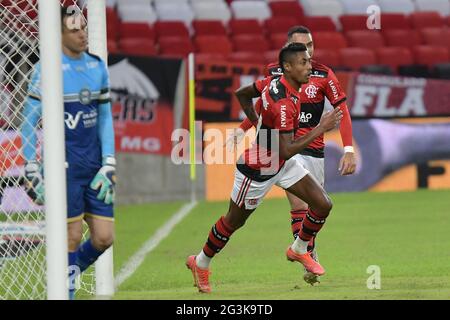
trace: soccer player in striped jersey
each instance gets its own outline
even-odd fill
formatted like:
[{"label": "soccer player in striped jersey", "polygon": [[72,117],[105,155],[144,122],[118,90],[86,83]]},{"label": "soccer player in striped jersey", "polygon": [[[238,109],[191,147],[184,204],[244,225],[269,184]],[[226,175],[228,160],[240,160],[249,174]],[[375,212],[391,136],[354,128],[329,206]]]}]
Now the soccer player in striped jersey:
[{"label": "soccer player in striped jersey", "polygon": [[311,61],[305,45],[298,43],[293,43],[280,50],[279,59],[283,75],[272,79],[269,85],[265,87],[262,93],[262,107],[258,116],[252,104],[252,98],[247,93],[250,86],[239,88],[236,95],[246,115],[258,128],[256,140],[252,147],[246,150],[237,165],[228,213],[220,218],[213,227],[203,248],[197,256],[193,255],[188,257],[186,265],[192,272],[195,284],[200,292],[209,293],[211,289],[209,282],[209,265],[212,259],[227,243],[234,232],[244,225],[245,221],[258,206],[273,185],[277,185],[303,199],[310,205],[298,237],[286,252],[288,260],[300,262],[311,274],[321,275],[325,272],[321,265],[313,259],[307,249],[309,241],[319,232],[331,210],[332,203],[324,190],[301,164],[293,156],[309,145],[314,139],[335,127],[342,117],[342,112],[338,108],[324,115],[319,123],[314,129],[302,136],[294,139],[294,133],[298,126],[300,115],[300,86],[308,82],[311,74]]},{"label": "soccer player in striped jersey", "polygon": [[[109,76],[106,64],[98,57],[87,52],[88,41],[85,22],[79,12],[69,12],[67,8],[61,8],[62,32],[62,60],[64,107],[65,139],[65,148],[67,187],[67,206],[69,269],[71,279],[94,263],[103,252],[112,245],[114,236],[113,213],[113,205],[115,193],[115,157],[114,136],[110,94]],[[34,68],[24,108],[24,120],[22,128],[23,153],[25,160],[25,176],[27,181],[26,190],[31,199],[38,204],[44,204],[44,188],[41,165],[37,156],[36,147],[37,142],[36,131],[42,112],[40,83],[41,73],[41,66],[38,62]],[[83,229],[83,219],[88,223],[91,238],[80,245]],[[73,300],[75,289],[72,285],[69,289],[69,297]]]},{"label": "soccer player in striped jersey", "polygon": [[[344,154],[339,163],[339,169],[342,175],[349,175],[355,173],[356,163],[352,142],[352,129],[351,120],[346,103],[346,96],[339,83],[338,79],[330,68],[312,59],[312,72],[309,82],[303,85],[300,93],[301,105],[301,114],[298,128],[294,136],[299,137],[311,131],[319,122],[324,110],[326,97],[334,108],[339,106],[343,113],[343,118],[340,125],[340,132],[344,148]],[[324,143],[323,134],[314,140],[308,147],[304,149],[296,156],[320,184],[324,187]],[[286,190],[286,194],[291,206],[291,225],[294,238],[298,236],[299,231],[308,209],[307,203]],[[295,26],[288,31],[287,39],[288,43],[296,42],[305,44],[311,57],[314,53],[314,44],[310,30],[303,26]],[[281,70],[278,63],[272,63],[265,67],[266,78],[256,81],[250,94],[256,97],[260,96],[264,88],[273,78],[281,76]],[[252,127],[252,123],[246,118],[241,124],[239,128],[234,131],[234,135],[229,138],[227,143],[229,148],[241,141],[246,131]],[[305,271],[304,280],[312,285],[319,281],[319,277]],[[309,247],[314,259],[318,260],[318,255],[315,246],[315,237],[314,236]],[[259,100],[256,106],[258,110],[262,104]]]}]

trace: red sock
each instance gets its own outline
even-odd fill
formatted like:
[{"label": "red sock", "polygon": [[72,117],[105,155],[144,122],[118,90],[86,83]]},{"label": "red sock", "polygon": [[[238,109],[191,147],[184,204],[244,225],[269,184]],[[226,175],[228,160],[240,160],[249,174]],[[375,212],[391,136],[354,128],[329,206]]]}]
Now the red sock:
[{"label": "red sock", "polygon": [[229,226],[225,221],[224,216],[222,216],[215,224],[212,228],[209,234],[208,239],[203,248],[205,255],[212,258],[215,254],[220,252],[220,251],[226,244],[234,231],[234,229]]},{"label": "red sock", "polygon": [[294,239],[296,239],[301,228],[302,222],[304,219],[308,211],[309,210],[292,210],[290,211],[291,217],[291,226]]},{"label": "red sock", "polygon": [[326,218],[320,217],[313,211],[310,208],[303,221],[301,229],[299,235],[300,239],[305,241],[309,241],[315,237],[320,230],[324,224],[326,220]]}]

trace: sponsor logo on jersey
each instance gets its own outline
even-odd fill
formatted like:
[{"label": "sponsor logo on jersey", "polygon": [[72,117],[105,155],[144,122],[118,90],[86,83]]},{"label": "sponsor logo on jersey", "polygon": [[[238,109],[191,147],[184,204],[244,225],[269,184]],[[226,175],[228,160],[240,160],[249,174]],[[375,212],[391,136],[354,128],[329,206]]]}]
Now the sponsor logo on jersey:
[{"label": "sponsor logo on jersey", "polygon": [[305,92],[310,100],[316,97],[318,90],[318,88],[312,84],[310,84],[305,90]]},{"label": "sponsor logo on jersey", "polygon": [[89,113],[85,113],[82,111],[78,111],[75,116],[68,112],[64,113],[65,117],[64,121],[68,129],[72,130],[76,129],[81,119],[83,122],[84,128],[88,128],[96,126],[97,122],[98,115],[97,110],[93,109]]},{"label": "sponsor logo on jersey", "polygon": [[87,65],[88,69],[93,69],[98,67],[99,63],[98,61],[91,61],[93,62],[88,62]]},{"label": "sponsor logo on jersey", "polygon": [[64,120],[67,127],[72,130],[76,128],[83,114],[83,111],[79,111],[75,116],[68,112],[64,112],[65,119]]},{"label": "sponsor logo on jersey", "polygon": [[333,96],[335,100],[338,99],[338,92],[336,87],[333,81],[334,80],[329,80],[329,82],[328,83],[333,93]]},{"label": "sponsor logo on jersey", "polygon": [[281,75],[283,74],[281,67],[276,67],[278,68],[275,68],[271,70],[271,74],[272,76]]},{"label": "sponsor logo on jersey", "polygon": [[299,121],[302,123],[308,123],[311,118],[312,118],[312,114],[310,113],[301,112],[300,116],[299,117]]},{"label": "sponsor logo on jersey", "polygon": [[91,91],[88,89],[82,89],[79,93],[79,98],[80,102],[84,105],[89,105],[91,102],[92,101],[91,96]]},{"label": "sponsor logo on jersey", "polygon": [[324,73],[317,71],[319,70],[316,70],[312,72],[311,76],[316,77],[325,78],[325,74],[322,74]]},{"label": "sponsor logo on jersey", "polygon": [[281,127],[284,128],[287,126],[286,121],[286,105],[281,105],[280,114],[281,112]]},{"label": "sponsor logo on jersey", "polygon": [[270,90],[271,90],[276,94],[280,93],[279,92],[278,88],[277,87],[277,78],[273,79],[270,83]]}]

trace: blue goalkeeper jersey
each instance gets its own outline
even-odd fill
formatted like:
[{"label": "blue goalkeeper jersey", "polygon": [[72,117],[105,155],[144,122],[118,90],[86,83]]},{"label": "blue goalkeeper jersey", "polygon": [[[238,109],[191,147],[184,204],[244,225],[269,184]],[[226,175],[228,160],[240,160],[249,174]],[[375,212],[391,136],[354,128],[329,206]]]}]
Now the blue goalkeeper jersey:
[{"label": "blue goalkeeper jersey", "polygon": [[[63,76],[66,161],[68,165],[67,175],[69,179],[77,179],[92,178],[102,164],[102,157],[114,156],[114,134],[110,99],[109,76],[105,63],[98,57],[84,52],[80,59],[73,59],[63,54],[62,65]],[[22,128],[22,139],[24,156],[27,161],[36,159],[36,129],[42,113],[40,80],[41,76],[41,66],[39,62],[35,67],[28,89],[28,95],[24,108],[24,120]]]}]

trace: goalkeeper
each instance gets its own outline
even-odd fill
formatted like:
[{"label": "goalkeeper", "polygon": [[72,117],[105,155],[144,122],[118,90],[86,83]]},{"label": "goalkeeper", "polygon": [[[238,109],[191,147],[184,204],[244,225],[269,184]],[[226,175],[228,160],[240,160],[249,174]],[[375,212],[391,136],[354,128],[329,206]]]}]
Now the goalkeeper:
[{"label": "goalkeeper", "polygon": [[[114,134],[110,98],[108,67],[100,58],[87,52],[88,41],[85,23],[80,13],[71,13],[65,8],[61,8],[62,28],[62,61],[64,96],[65,148],[67,184],[68,246],[70,272],[83,272],[113,243],[114,233],[113,207],[115,190],[115,179]],[[42,112],[40,88],[40,63],[35,65],[24,108],[24,120],[22,128],[22,137],[25,166],[26,192],[36,204],[43,204],[44,196],[44,187],[41,167],[36,154],[36,129]],[[81,245],[83,219],[87,222],[91,237]],[[69,293],[71,300],[74,295],[74,287],[69,287]]]}]

